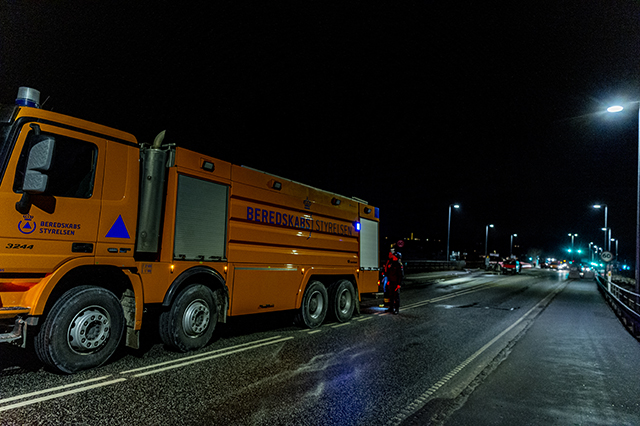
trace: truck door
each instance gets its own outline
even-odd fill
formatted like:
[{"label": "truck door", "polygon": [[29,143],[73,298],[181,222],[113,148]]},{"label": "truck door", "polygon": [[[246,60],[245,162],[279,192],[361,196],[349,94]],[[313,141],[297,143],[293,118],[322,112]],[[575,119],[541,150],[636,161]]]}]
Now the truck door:
[{"label": "truck door", "polygon": [[[0,186],[0,245],[2,252],[1,272],[17,272],[48,273],[72,257],[93,256],[100,216],[105,140],[52,124],[38,123],[25,123],[22,128],[15,145],[14,152]],[[50,168],[46,173],[48,182],[45,192],[29,195],[26,207],[18,208],[16,203],[25,196],[22,189],[30,153],[38,133],[52,137],[55,142]]]}]

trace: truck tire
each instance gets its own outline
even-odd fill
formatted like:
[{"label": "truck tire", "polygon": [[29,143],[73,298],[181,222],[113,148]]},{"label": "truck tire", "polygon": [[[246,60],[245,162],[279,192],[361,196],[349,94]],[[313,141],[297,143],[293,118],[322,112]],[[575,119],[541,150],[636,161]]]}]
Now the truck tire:
[{"label": "truck tire", "polygon": [[103,288],[91,286],[79,286],[68,291],[56,301],[43,323],[34,341],[36,354],[43,363],[60,372],[71,374],[83,370],[99,366],[106,362],[113,354],[119,346],[125,326],[123,310],[119,300],[112,292]]},{"label": "truck tire", "polygon": [[352,283],[346,279],[339,281],[331,287],[330,295],[331,305],[331,311],[335,319],[339,322],[348,322],[352,317],[354,312],[356,301],[355,291]]},{"label": "truck tire", "polygon": [[295,321],[300,326],[311,328],[316,328],[322,324],[326,316],[328,309],[329,300],[327,291],[324,285],[318,281],[313,281],[308,284],[303,297],[301,306],[296,316]]},{"label": "truck tire", "polygon": [[187,287],[178,294],[169,310],[161,313],[159,321],[159,331],[163,343],[169,347],[182,352],[186,352],[202,348],[210,341],[214,332],[218,318],[218,312],[213,293],[208,287],[200,284],[194,284]]}]

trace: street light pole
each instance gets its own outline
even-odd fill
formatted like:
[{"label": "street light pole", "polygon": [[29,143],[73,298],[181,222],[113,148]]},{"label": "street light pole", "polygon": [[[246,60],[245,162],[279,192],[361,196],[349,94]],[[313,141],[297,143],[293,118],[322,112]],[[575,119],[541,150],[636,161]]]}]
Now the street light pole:
[{"label": "street light pole", "polygon": [[518,236],[516,235],[518,234],[511,234],[511,238],[510,251],[510,257],[513,257],[513,238]]},{"label": "street light pole", "polygon": [[605,234],[605,247],[604,245],[603,249],[610,252],[611,250],[611,242],[610,244],[611,236],[611,228],[602,228],[602,232],[603,230]]},{"label": "street light pole", "polygon": [[610,242],[608,245],[607,240],[608,242],[607,233],[607,228],[608,228],[607,224],[608,210],[608,206],[605,204],[597,204],[592,207],[597,208],[605,207],[604,208],[604,226],[603,230],[605,231],[604,239],[605,243],[603,247],[606,248],[606,247],[610,247]]},{"label": "street light pole", "polygon": [[[635,293],[640,295],[640,106],[638,112],[638,157],[637,178],[636,219],[636,242],[635,265]],[[618,112],[623,110],[623,106],[612,106],[607,109],[608,112]],[[635,103],[640,104],[637,100]]]},{"label": "street light pole", "polygon": [[448,261],[450,260],[449,253],[450,247],[449,242],[450,244],[450,229],[451,217],[452,207],[458,209],[460,206],[457,204],[451,204],[449,205],[448,226],[447,246],[446,259],[444,260]]},{"label": "street light pole", "polygon": [[492,224],[488,224],[486,227],[485,247],[485,259],[487,258],[488,254],[488,234],[490,226],[492,228],[495,226]]},{"label": "street light pole", "polygon": [[572,261],[574,261],[574,237],[578,236],[578,234],[572,234],[570,233],[567,235],[571,237],[571,247]]}]

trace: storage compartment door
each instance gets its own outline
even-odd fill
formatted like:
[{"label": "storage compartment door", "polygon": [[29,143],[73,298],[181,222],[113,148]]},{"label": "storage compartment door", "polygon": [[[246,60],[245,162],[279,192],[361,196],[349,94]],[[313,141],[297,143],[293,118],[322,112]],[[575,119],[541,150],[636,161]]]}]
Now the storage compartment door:
[{"label": "storage compartment door", "polygon": [[360,244],[360,267],[366,269],[379,268],[379,258],[378,235],[378,222],[366,219],[361,219]]},{"label": "storage compartment door", "polygon": [[178,179],[178,191],[176,213],[174,252],[174,260],[189,260],[212,261],[225,259],[228,190],[227,186],[186,176],[180,175]]}]

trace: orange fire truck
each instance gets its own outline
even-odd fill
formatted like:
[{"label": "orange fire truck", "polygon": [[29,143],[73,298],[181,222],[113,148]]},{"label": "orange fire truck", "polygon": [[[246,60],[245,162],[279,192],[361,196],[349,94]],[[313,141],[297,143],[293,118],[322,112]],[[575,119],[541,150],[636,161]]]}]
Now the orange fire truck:
[{"label": "orange fire truck", "polygon": [[70,373],[104,364],[122,342],[137,349],[146,307],[159,307],[159,334],[166,345],[184,352],[201,348],[210,341],[217,323],[226,321],[228,316],[295,309],[298,324],[312,328],[321,325],[327,316],[341,322],[350,320],[363,294],[378,292],[378,209],[359,199],[345,197],[250,168],[233,165],[209,156],[163,143],[164,131],[150,144],[140,144],[128,133],[39,108],[39,91],[21,87],[15,105],[0,107],[0,341],[25,346],[29,329],[38,358],[55,370]]}]

